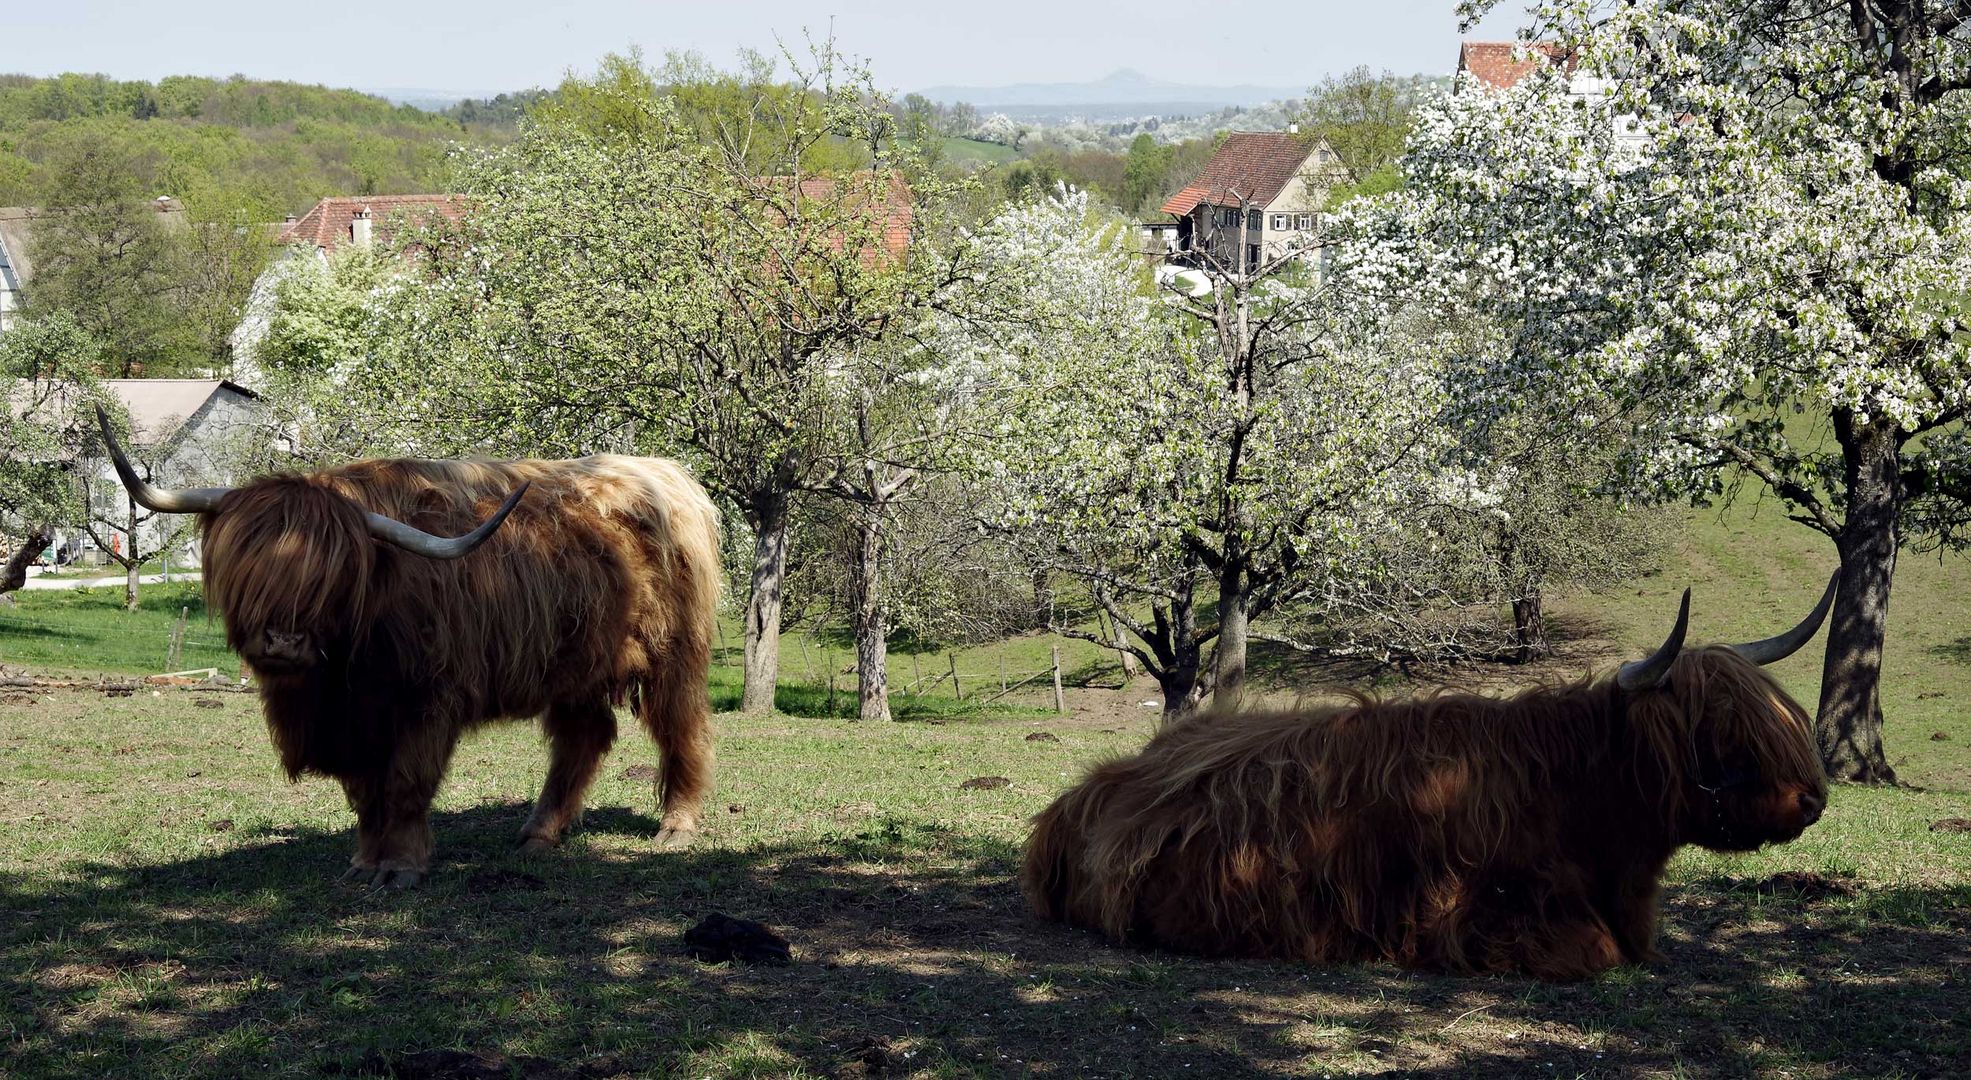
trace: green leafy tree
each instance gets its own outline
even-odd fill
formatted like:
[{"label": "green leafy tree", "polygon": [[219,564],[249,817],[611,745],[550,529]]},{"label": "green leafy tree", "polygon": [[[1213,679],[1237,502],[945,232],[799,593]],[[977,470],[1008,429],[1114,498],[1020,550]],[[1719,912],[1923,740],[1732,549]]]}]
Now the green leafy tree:
[{"label": "green leafy tree", "polygon": [[103,347],[112,372],[122,378],[144,370],[160,375],[184,357],[185,336],[174,309],[176,278],[172,246],[145,194],[143,164],[105,149],[84,148],[63,164],[61,185],[50,197],[45,212],[34,221],[29,244],[36,275],[27,302],[31,312],[65,311]]},{"label": "green leafy tree", "polygon": [[100,344],[69,314],[58,311],[20,321],[0,338],[0,457],[0,536],[13,541],[0,576],[0,594],[17,589],[26,581],[26,567],[52,543],[56,528],[80,520],[82,504],[72,465],[81,458],[89,433],[87,404],[97,398],[96,375],[102,361]]}]

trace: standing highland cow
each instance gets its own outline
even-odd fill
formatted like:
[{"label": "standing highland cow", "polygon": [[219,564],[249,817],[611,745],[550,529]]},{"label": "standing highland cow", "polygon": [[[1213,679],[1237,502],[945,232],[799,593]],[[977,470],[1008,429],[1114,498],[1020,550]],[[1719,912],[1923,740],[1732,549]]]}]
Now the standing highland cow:
[{"label": "standing highland cow", "polygon": [[1168,726],[1135,756],[1102,764],[1038,816],[1025,856],[1022,886],[1035,912],[1126,941],[1209,955],[1281,958],[1316,963],[1383,960],[1425,969],[1524,973],[1555,980],[1579,979],[1617,965],[1655,960],[1658,878],[1671,855],[1685,843],[1734,852],[1791,840],[1820,817],[1827,786],[1805,712],[1759,665],[1785,657],[1815,634],[1834,597],[1833,583],[1809,617],[1787,634],[1747,645],[1682,649],[1689,611],[1688,590],[1673,633],[1657,652],[1602,681],[1532,690],[1504,699],[1460,693],[1260,715],[1204,715]]},{"label": "standing highland cow", "polygon": [[156,490],[136,477],[101,417],[114,463],[132,498],[155,511],[201,514],[207,599],[224,620],[229,643],[255,675],[274,745],[291,778],[311,771],[339,779],[357,816],[357,850],[345,878],[405,888],[428,874],[433,845],[428,811],[461,733],[495,719],[541,716],[552,749],[548,776],[520,838],[529,851],[553,847],[574,820],[617,727],[613,706],[627,701],[662,751],[660,847],[682,846],[695,834],[712,772],[706,679],[720,582],[717,509],[683,468],[668,460],[607,455],[567,461],[470,462],[378,459],[308,474],[270,476],[234,489]]}]

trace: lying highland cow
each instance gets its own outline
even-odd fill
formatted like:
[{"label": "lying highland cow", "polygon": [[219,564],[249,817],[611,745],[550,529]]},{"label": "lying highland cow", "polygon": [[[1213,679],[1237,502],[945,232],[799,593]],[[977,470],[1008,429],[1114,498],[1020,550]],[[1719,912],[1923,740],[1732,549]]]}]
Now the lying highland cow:
[{"label": "lying highland cow", "polygon": [[255,675],[273,741],[291,778],[311,771],[339,779],[357,816],[357,850],[345,878],[402,888],[427,874],[433,847],[428,811],[461,733],[498,718],[542,716],[552,752],[548,776],[520,838],[528,849],[553,847],[573,820],[618,727],[613,706],[628,701],[662,752],[662,846],[679,846],[695,834],[712,770],[706,681],[719,581],[717,510],[686,471],[668,460],[606,456],[567,461],[466,462],[377,459],[309,474],[270,476],[236,489],[156,490],[135,476],[101,417],[114,462],[133,499],[156,511],[201,514],[206,595],[224,621],[229,643]]},{"label": "lying highland cow", "polygon": [[1834,597],[1833,583],[1809,617],[1789,633],[1749,645],[1683,649],[1690,595],[1660,650],[1601,681],[1527,691],[1508,699],[1457,693],[1263,715],[1204,715],[1165,728],[1137,755],[1101,765],[1038,816],[1025,856],[1022,886],[1036,913],[1135,943],[1209,955],[1280,958],[1316,963],[1384,960],[1425,969],[1524,973],[1555,980],[1579,979],[1617,965],[1655,960],[1658,877],[1672,854],[1685,843],[1734,852],[1792,839],[1817,820],[1826,801],[1826,783],[1805,712],[1758,666],[1788,656],[1815,634]]}]

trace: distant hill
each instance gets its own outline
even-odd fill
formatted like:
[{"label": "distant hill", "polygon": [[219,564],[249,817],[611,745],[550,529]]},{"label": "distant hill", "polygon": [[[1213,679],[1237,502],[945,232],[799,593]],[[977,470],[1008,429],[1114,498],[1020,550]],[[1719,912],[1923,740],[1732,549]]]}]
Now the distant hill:
[{"label": "distant hill", "polygon": [[394,104],[411,106],[428,112],[442,112],[460,102],[470,99],[490,99],[497,95],[497,91],[457,91],[423,88],[357,88],[359,92],[382,98]]},{"label": "distant hill", "polygon": [[1224,86],[1201,86],[1159,80],[1125,68],[1094,81],[1065,83],[1027,83],[996,86],[936,86],[917,91],[927,98],[944,103],[966,102],[982,110],[1052,116],[1077,113],[1092,118],[1150,113],[1165,115],[1210,112],[1230,106],[1249,106],[1303,95],[1306,87]]},{"label": "distant hill", "polygon": [[510,126],[475,122],[473,117],[439,115],[355,90],[244,78],[166,77],[155,82],[123,81],[92,74],[67,74],[45,78],[0,74],[0,206],[41,204],[73,156],[85,152],[114,154],[154,194],[177,196],[191,206],[221,204],[240,207],[263,220],[279,220],[283,213],[302,213],[322,196],[412,193],[443,189],[448,152],[457,144],[497,142],[510,137]]}]

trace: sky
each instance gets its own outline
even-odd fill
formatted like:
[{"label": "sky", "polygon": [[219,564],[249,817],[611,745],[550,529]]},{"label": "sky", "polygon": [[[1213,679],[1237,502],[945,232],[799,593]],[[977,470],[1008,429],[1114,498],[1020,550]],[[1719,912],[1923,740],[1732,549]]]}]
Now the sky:
[{"label": "sky", "polygon": [[[777,39],[799,46],[805,32],[825,37],[831,24],[839,49],[868,59],[881,86],[904,92],[928,86],[1086,81],[1126,67],[1161,80],[1204,85],[1307,86],[1360,64],[1404,74],[1448,74],[1454,69],[1458,39],[1453,0],[1131,0],[1121,3],[1092,0],[908,0],[407,0],[302,4],[268,0],[179,0],[169,3],[91,0],[15,1],[0,22],[0,71],[43,75],[75,70],[150,81],[169,74],[232,75],[372,89],[415,88],[475,94],[556,84],[568,72],[587,72],[603,54],[639,47],[652,59],[672,50],[692,50],[720,63],[744,48],[775,50]],[[1520,21],[1524,0],[1506,0],[1471,37],[1507,40]]]}]

